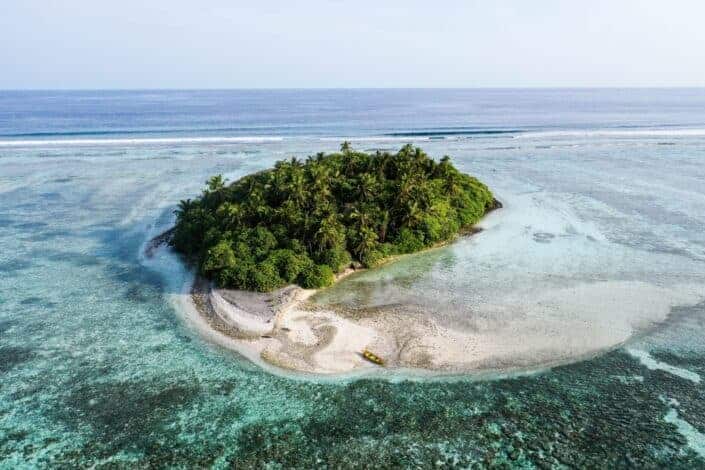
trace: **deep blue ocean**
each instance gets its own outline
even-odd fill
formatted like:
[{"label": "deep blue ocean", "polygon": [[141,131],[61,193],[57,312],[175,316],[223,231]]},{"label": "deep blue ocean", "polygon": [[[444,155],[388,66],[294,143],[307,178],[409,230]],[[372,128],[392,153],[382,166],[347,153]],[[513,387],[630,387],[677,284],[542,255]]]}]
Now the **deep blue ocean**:
[{"label": "deep blue ocean", "polygon": [[[0,91],[0,468],[538,468],[705,468],[705,89],[359,90],[67,91]],[[455,166],[485,181],[505,206],[483,222],[485,230],[474,237],[367,272],[321,293],[321,302],[369,306],[409,302],[433,309],[444,326],[494,339],[493,360],[477,365],[484,373],[429,377],[384,371],[375,377],[306,377],[266,371],[200,333],[183,309],[184,288],[194,275],[166,248],[152,259],[143,254],[148,240],[172,226],[177,201],[198,196],[209,176],[222,173],[229,181],[268,167],[280,159],[336,150],[345,139],[359,150],[395,150],[409,142],[436,158],[449,154]]]},{"label": "deep blue ocean", "polygon": [[348,90],[263,90],[105,91],[0,91],[0,139],[30,141],[87,138],[269,137],[422,136],[487,136],[543,130],[637,129],[646,128],[696,128],[704,126],[705,89],[352,89]]}]

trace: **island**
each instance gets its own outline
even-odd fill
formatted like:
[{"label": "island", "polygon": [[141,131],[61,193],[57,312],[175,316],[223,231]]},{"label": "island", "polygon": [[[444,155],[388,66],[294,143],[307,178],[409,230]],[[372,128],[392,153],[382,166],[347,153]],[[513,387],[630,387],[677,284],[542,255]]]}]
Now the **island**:
[{"label": "island", "polygon": [[246,176],[228,186],[220,175],[211,178],[199,199],[180,201],[171,244],[195,263],[203,276],[216,282],[218,286],[264,292],[295,283],[304,288],[319,288],[329,286],[336,275],[351,266],[374,267],[395,255],[411,253],[446,242],[470,228],[488,211],[496,207],[497,203],[488,187],[475,178],[457,170],[446,155],[437,163],[419,148],[407,145],[394,154],[388,152],[366,153],[352,150],[349,143],[344,143],[339,153],[328,154],[320,153],[302,162],[294,158],[277,162],[274,168]]},{"label": "island", "polygon": [[[447,155],[435,161],[420,148],[405,144],[397,153],[356,151],[345,141],[338,152],[276,162],[273,168],[243,177],[229,185],[220,175],[211,178],[199,198],[179,202],[174,228],[159,240],[165,240],[197,270],[197,277],[190,290],[191,321],[220,344],[235,349],[255,362],[288,370],[319,373],[342,373],[381,365],[420,368],[452,367],[453,361],[444,356],[430,357],[426,345],[414,354],[413,337],[436,342],[436,349],[448,351],[443,345],[446,338],[439,328],[430,326],[436,336],[421,332],[433,323],[426,313],[388,310],[376,316],[360,315],[306,303],[312,294],[348,274],[367,268],[374,268],[397,257],[446,244],[460,235],[474,233],[474,225],[487,213],[501,206],[485,184],[455,168]],[[450,353],[463,358],[463,351]]]}]

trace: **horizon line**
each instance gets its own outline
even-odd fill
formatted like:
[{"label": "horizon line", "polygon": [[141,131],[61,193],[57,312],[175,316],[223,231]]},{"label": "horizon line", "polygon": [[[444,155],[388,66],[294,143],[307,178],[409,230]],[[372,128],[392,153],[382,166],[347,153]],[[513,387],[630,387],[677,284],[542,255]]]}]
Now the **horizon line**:
[{"label": "horizon line", "polygon": [[201,88],[195,87],[147,87],[105,88],[101,87],[73,88],[44,88],[40,87],[20,88],[0,88],[0,92],[29,92],[56,91],[75,92],[98,91],[334,91],[397,90],[692,90],[705,89],[705,85],[672,86],[668,85],[654,85],[652,86],[492,86],[446,87],[418,87],[414,86],[408,87],[205,87]]}]

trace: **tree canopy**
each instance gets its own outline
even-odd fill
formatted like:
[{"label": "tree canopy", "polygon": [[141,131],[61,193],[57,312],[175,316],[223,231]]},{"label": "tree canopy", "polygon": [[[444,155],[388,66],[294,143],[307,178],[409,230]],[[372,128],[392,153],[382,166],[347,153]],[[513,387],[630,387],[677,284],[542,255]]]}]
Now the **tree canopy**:
[{"label": "tree canopy", "polygon": [[476,223],[495,203],[493,195],[485,185],[473,177],[458,171],[447,156],[436,162],[419,149],[407,144],[396,153],[378,152],[370,154],[353,150],[348,143],[344,143],[339,153],[328,154],[320,153],[303,161],[294,158],[277,162],[273,168],[243,177],[228,186],[220,174],[211,178],[201,196],[194,200],[182,200],[176,211],[176,223],[171,243],[176,249],[196,262],[201,273],[221,286],[260,291],[268,291],[294,282],[308,289],[331,285],[335,274],[345,269],[355,260],[370,268],[391,255],[411,253],[453,238],[460,230]]}]

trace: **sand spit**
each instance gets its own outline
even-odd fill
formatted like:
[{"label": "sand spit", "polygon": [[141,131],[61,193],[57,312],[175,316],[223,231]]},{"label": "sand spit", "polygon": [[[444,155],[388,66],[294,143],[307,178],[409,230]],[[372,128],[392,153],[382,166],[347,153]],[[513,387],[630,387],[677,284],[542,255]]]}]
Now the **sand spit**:
[{"label": "sand spit", "polygon": [[[368,349],[383,359],[385,368],[427,371],[448,374],[474,372],[497,372],[534,369],[574,361],[621,345],[636,332],[657,324],[667,317],[673,304],[696,303],[698,298],[693,289],[685,287],[676,291],[638,282],[601,282],[554,290],[529,301],[525,298],[506,301],[491,308],[485,305],[479,319],[497,314],[497,318],[506,318],[506,312],[512,312],[512,322],[479,320],[472,329],[454,329],[440,323],[431,311],[416,305],[386,305],[382,307],[354,309],[316,305],[307,301],[315,291],[292,286],[267,294],[215,289],[206,281],[198,278],[191,291],[196,314],[207,322],[209,328],[229,338],[227,345],[254,361],[286,370],[324,375],[371,371],[380,367],[364,359],[361,352]],[[569,316],[558,315],[562,311],[574,312]],[[617,317],[610,312],[621,312]]]},{"label": "sand spit", "polygon": [[213,288],[207,280],[198,277],[191,288],[191,297],[196,314],[207,324],[208,328],[229,339],[224,345],[233,348],[247,357],[259,362],[263,361],[283,369],[320,374],[330,374],[348,372],[366,365],[359,353],[375,339],[376,332],[370,328],[343,317],[331,311],[318,309],[306,301],[316,291],[303,289],[297,286],[291,286],[264,294],[245,291]]}]

